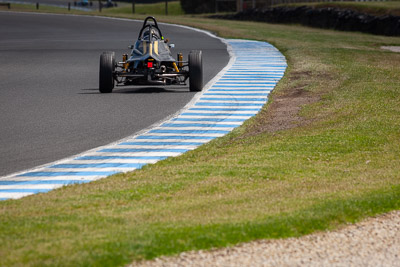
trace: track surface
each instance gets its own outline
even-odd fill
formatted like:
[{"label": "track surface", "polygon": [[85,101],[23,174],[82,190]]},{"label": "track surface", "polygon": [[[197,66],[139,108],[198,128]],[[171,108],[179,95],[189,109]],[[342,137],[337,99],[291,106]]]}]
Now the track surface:
[{"label": "track surface", "polygon": [[[1,12],[0,17],[0,111],[0,176],[29,168],[66,157],[123,138],[149,126],[182,108],[193,96],[186,87],[118,87],[113,94],[98,94],[98,73],[99,55],[104,51],[115,51],[118,59],[121,54],[130,52],[125,48],[135,40],[142,23],[138,22],[89,17],[54,15],[9,13]],[[161,25],[162,33],[177,45],[173,53],[182,52],[186,56],[191,49],[203,49],[204,65],[204,82],[208,81],[226,65],[229,60],[225,45],[218,40],[201,33],[177,27]]]}]

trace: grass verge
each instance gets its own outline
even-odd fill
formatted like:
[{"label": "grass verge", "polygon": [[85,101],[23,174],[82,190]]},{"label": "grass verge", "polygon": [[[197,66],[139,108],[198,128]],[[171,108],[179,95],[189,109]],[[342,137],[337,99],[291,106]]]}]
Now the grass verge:
[{"label": "grass verge", "polygon": [[[36,9],[36,4],[17,4],[11,3],[11,8],[10,10],[5,6],[0,6],[0,10],[6,11],[29,11],[45,13],[77,14],[88,15],[88,14],[95,15],[114,16],[112,15],[123,16],[132,16],[132,4],[127,3],[123,2],[118,2],[118,7],[110,8],[103,8],[101,13],[96,8],[92,11],[84,11],[72,9],[68,11],[67,7],[61,7],[51,6],[44,4],[40,5],[39,9]],[[141,17],[140,15],[150,15],[155,16],[161,15],[166,16],[165,4],[163,1],[162,3],[146,4],[135,4],[135,15]],[[168,16],[174,16],[183,15],[184,13],[180,5],[180,1],[168,1]]]},{"label": "grass verge", "polygon": [[[165,2],[149,4],[135,4],[135,14],[140,15],[166,15]],[[132,5],[126,3],[120,2],[118,8],[113,8],[105,9],[102,11],[106,14],[111,15],[115,14],[118,15],[122,14],[132,16]],[[172,16],[185,15],[182,9],[179,1],[168,1],[168,15]]]},{"label": "grass verge", "polygon": [[[278,47],[287,57],[289,65],[286,75],[278,85],[268,104],[261,113],[230,134],[177,158],[171,158],[128,174],[120,174],[89,184],[71,186],[18,200],[0,202],[0,265],[122,265],[134,260],[148,259],[189,250],[226,246],[262,238],[277,238],[302,235],[317,231],[334,228],[346,222],[355,222],[369,216],[400,208],[400,108],[398,104],[400,100],[400,54],[382,50],[380,46],[400,45],[400,38],[331,31],[295,26],[204,19],[198,17],[182,16],[178,18],[158,17],[167,22],[177,22],[210,30],[224,37],[246,38],[267,41]],[[300,103],[291,111],[279,109],[280,103]],[[287,127],[267,128],[268,123],[280,125],[280,121],[286,121]]]},{"label": "grass verge", "polygon": [[326,7],[338,8],[343,9],[349,9],[357,11],[363,13],[379,16],[387,15],[400,16],[400,1],[379,1],[357,2],[352,1],[350,2],[336,2],[326,3],[322,2],[316,3],[301,3],[285,4],[285,6],[305,6],[303,5],[321,8]]}]

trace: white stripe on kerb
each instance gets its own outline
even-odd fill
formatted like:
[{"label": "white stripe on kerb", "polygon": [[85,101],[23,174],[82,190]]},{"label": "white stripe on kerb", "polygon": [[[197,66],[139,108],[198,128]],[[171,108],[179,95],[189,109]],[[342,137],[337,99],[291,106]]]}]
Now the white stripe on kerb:
[{"label": "white stripe on kerb", "polygon": [[81,154],[76,156],[19,173],[0,178],[0,199],[15,199],[30,195],[34,192],[44,192],[76,182],[87,182],[96,180],[106,177],[98,173],[110,173],[131,171],[141,167],[146,164],[151,164],[168,157],[178,156],[201,145],[221,136],[239,126],[247,119],[258,113],[262,106],[266,103],[268,94],[284,74],[286,67],[286,61],[276,48],[267,43],[247,40],[221,40],[227,44],[230,55],[229,64],[204,88],[203,92],[196,94],[193,100],[177,114],[140,133],[116,142]]}]

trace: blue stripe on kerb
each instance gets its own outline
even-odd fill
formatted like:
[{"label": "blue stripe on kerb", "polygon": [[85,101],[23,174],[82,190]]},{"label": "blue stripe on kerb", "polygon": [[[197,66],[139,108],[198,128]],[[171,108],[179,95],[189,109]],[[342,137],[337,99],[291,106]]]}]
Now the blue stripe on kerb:
[{"label": "blue stripe on kerb", "polygon": [[237,114],[239,113],[234,114],[230,113],[184,113],[180,115],[183,116],[234,116],[252,116],[256,115],[252,113],[243,113]]},{"label": "blue stripe on kerb", "polygon": [[261,109],[257,108],[233,108],[235,109],[229,108],[191,108],[188,110],[205,111],[230,111],[234,112],[239,111],[257,111],[257,112]]},{"label": "blue stripe on kerb", "polygon": [[[232,73],[225,77],[226,79],[231,78],[232,78],[232,82],[233,80],[242,79],[248,79],[246,78],[255,79],[262,79],[258,81],[263,81],[266,79],[267,79],[276,83],[280,78],[278,78],[271,75],[273,74],[267,73],[258,73],[250,74],[253,76],[248,76],[244,75],[240,72],[236,73]],[[270,84],[270,86],[274,86],[274,84]],[[224,81],[223,79],[222,81]]]},{"label": "blue stripe on kerb", "polygon": [[140,136],[136,138],[139,139],[145,139],[164,140],[173,139],[180,140],[178,139],[187,140],[191,140],[195,139],[202,140],[211,140],[217,137],[207,136],[180,136],[182,135],[176,136],[159,136],[151,135],[147,135],[145,136]]},{"label": "blue stripe on kerb", "polygon": [[[287,66],[283,65],[279,65],[265,64],[257,64],[256,67],[258,68],[262,67],[269,68],[277,68],[275,69],[284,68]],[[246,67],[246,68],[250,67],[249,65],[245,64],[237,64],[237,66],[242,67]]]},{"label": "blue stripe on kerb", "polygon": [[0,181],[0,186],[5,186],[3,185],[11,186],[30,185],[46,185],[50,184],[59,185],[65,185],[76,184],[87,183],[91,181],[92,180],[38,180],[18,181],[14,181],[2,180],[4,181]]},{"label": "blue stripe on kerb", "polygon": [[282,72],[280,71],[259,71],[253,70],[255,71],[251,71],[243,70],[245,71],[239,70],[234,70],[227,72],[225,75],[225,77],[232,77],[230,76],[239,77],[263,77],[267,77],[276,78],[283,77],[283,75],[279,74]]},{"label": "blue stripe on kerb", "polygon": [[53,189],[0,189],[0,194],[3,193],[30,193],[34,194],[39,193],[45,193]]},{"label": "blue stripe on kerb", "polygon": [[221,81],[225,81],[225,82],[229,81],[233,81],[244,82],[242,81],[249,82],[247,81],[256,82],[254,81],[261,82],[268,82],[275,83],[275,80],[277,79],[271,78],[265,75],[255,77],[241,76],[235,75],[231,75],[228,77],[223,77],[219,80]]},{"label": "blue stripe on kerb", "polygon": [[227,119],[209,118],[175,118],[177,119],[173,119],[173,121],[204,121],[221,122],[242,122],[246,120],[244,119]]},{"label": "blue stripe on kerb", "polygon": [[269,62],[274,62],[274,64],[279,63],[280,65],[280,62],[275,60],[277,58],[273,57],[262,57],[254,58],[254,55],[249,55],[249,57],[243,58],[238,58],[236,61],[236,63],[252,63],[257,62],[255,63],[263,62],[265,63],[267,59],[268,61]]},{"label": "blue stripe on kerb", "polygon": [[213,85],[212,88],[253,88],[257,87],[262,88],[270,88],[274,86],[270,85],[253,85],[255,84],[247,85],[237,85],[231,84],[233,85]]},{"label": "blue stripe on kerb", "polygon": [[105,160],[122,159],[127,160],[131,159],[140,160],[162,160],[168,158],[165,156],[86,156],[82,157],[76,158],[76,160]]},{"label": "blue stripe on kerb", "polygon": [[267,88],[264,88],[260,89],[244,89],[246,90],[240,89],[211,89],[207,91],[216,92],[247,92],[251,91],[249,92],[256,91],[263,91],[267,93],[269,93],[271,90],[271,88],[265,89]]},{"label": "blue stripe on kerb", "polygon": [[196,103],[195,106],[262,106],[265,104],[261,103],[262,104],[256,103],[234,103],[236,102],[230,103],[224,103],[206,102],[198,102],[200,103]]},{"label": "blue stripe on kerb", "polygon": [[205,98],[200,98],[200,100],[207,101],[230,101],[234,100],[235,101],[252,102],[256,101],[258,102],[263,101],[261,102],[266,102],[267,97],[253,98],[238,98],[234,97],[230,98],[219,98],[203,97]]},{"label": "blue stripe on kerb", "polygon": [[124,145],[141,146],[172,146],[170,145],[179,146],[199,146],[203,144],[204,143],[190,142],[125,142],[120,144],[120,145]]},{"label": "blue stripe on kerb", "polygon": [[191,123],[186,123],[182,124],[174,123],[165,123],[167,124],[163,124],[162,127],[176,127],[180,128],[185,127],[197,127],[202,128],[219,127],[223,127],[228,128],[235,127],[238,125],[220,124],[209,124]]},{"label": "blue stripe on kerb", "polygon": [[90,164],[62,164],[54,165],[48,168],[63,168],[67,169],[72,168],[70,169],[89,168],[133,168],[137,169],[142,167],[142,166],[146,164],[132,163],[94,163]]},{"label": "blue stripe on kerb", "polygon": [[164,130],[158,129],[156,130],[152,130],[148,132],[151,133],[161,133],[182,134],[226,134],[230,132],[231,131],[215,130]]},{"label": "blue stripe on kerb", "polygon": [[87,172],[48,172],[45,171],[41,172],[29,172],[22,174],[16,176],[21,177],[48,177],[67,176],[108,176],[117,173],[117,171],[100,172],[95,171]]},{"label": "blue stripe on kerb", "polygon": [[266,96],[269,94],[267,93],[242,93],[238,94],[226,93],[207,93],[203,95],[220,96]]},{"label": "blue stripe on kerb", "polygon": [[266,73],[271,74],[282,73],[282,71],[274,70],[256,70],[240,69],[236,69],[234,70],[230,70],[225,73],[230,74],[232,74],[240,72],[241,73],[245,72],[246,73],[251,73],[253,76],[253,73]]},{"label": "blue stripe on kerb", "polygon": [[276,83],[275,81],[271,81],[255,82],[247,83],[249,82],[235,81],[221,81],[223,82],[219,82],[215,83],[217,86],[222,84],[223,85],[232,85],[230,84],[237,85],[247,85],[245,86],[252,85],[275,85]]},{"label": "blue stripe on kerb", "polygon": [[62,185],[85,183],[123,171],[139,169],[146,164],[167,158],[167,155],[178,155],[195,148],[211,140],[228,133],[247,119],[255,115],[267,101],[269,93],[284,74],[287,65],[284,56],[275,48],[266,42],[238,40],[227,40],[236,58],[234,62],[209,89],[202,94],[194,104],[179,115],[138,136],[133,136],[117,143],[102,147],[71,159],[12,176],[0,178],[0,200],[5,200],[11,197],[16,198],[35,193],[47,192]]},{"label": "blue stripe on kerb", "polygon": [[[274,77],[270,75],[265,74],[255,75],[251,77],[249,76],[238,74],[233,74],[231,75],[225,76],[220,80],[223,81],[227,80],[244,81],[273,81],[275,82],[281,78],[282,77]],[[271,85],[273,85],[272,83]]]},{"label": "blue stripe on kerb", "polygon": [[282,62],[278,60],[276,60],[277,58],[273,56],[258,56],[253,53],[249,53],[248,56],[244,57],[245,56],[239,56],[237,57],[235,62],[238,63],[244,64],[247,63],[252,64],[261,62],[267,64],[267,63],[274,64],[278,64],[282,65]]},{"label": "blue stripe on kerb", "polygon": [[165,149],[149,148],[143,149],[145,148],[125,148],[127,149],[121,148],[111,148],[107,149],[103,149],[98,152],[117,153],[123,153],[142,152],[172,152],[183,153],[187,151],[187,149]]}]

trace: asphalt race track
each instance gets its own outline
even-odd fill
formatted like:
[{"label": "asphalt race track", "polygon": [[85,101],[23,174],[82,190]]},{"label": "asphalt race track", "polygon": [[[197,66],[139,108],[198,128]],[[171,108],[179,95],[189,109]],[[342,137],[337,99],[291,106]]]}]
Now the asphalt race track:
[{"label": "asphalt race track", "polygon": [[[185,106],[194,95],[185,87],[117,87],[112,94],[98,94],[99,55],[104,51],[115,51],[118,61],[123,53],[129,53],[128,47],[136,38],[142,22],[138,22],[91,17],[0,12],[0,142],[0,175],[5,175],[60,159],[118,140],[150,126]],[[172,53],[183,52],[185,58],[191,49],[203,50],[204,83],[211,80],[230,60],[224,43],[205,34],[173,26],[160,25],[163,35],[177,46]]]}]

